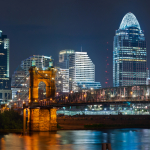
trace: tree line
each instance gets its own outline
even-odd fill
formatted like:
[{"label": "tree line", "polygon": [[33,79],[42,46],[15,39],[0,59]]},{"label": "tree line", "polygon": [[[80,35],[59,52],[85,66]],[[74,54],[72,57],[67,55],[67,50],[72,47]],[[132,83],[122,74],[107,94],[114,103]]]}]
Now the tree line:
[{"label": "tree line", "polygon": [[0,129],[23,129],[23,116],[19,115],[19,113],[14,111],[15,110],[11,110],[9,111],[5,111],[2,113],[0,113]]}]

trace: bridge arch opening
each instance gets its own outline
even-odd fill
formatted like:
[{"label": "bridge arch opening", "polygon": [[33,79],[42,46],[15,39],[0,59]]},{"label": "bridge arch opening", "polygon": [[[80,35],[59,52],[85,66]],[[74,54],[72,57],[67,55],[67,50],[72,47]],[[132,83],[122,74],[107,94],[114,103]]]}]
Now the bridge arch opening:
[{"label": "bridge arch opening", "polygon": [[46,99],[46,83],[42,81],[40,83],[39,81],[38,88],[38,99],[41,100]]}]

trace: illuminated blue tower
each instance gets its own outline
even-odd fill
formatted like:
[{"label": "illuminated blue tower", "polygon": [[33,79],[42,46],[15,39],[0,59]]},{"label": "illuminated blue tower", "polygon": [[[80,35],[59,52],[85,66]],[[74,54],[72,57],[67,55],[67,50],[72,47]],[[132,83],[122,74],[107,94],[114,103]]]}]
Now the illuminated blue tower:
[{"label": "illuminated blue tower", "polygon": [[127,13],[122,20],[122,21],[119,28],[116,32],[116,35],[114,36],[113,49],[113,86],[116,87],[120,86],[124,86],[141,85],[146,84],[146,80],[147,58],[146,41],[143,33],[141,29],[138,21],[133,13]]}]

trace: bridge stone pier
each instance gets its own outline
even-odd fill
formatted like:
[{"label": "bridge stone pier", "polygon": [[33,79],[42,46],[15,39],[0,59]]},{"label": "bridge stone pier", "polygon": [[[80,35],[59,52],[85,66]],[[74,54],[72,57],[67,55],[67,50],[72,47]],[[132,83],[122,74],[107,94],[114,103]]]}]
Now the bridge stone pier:
[{"label": "bridge stone pier", "polygon": [[57,129],[57,123],[56,119],[57,121],[56,109],[54,108],[46,108],[48,109],[38,107],[36,108],[29,108],[28,111],[28,120],[29,118],[28,125],[28,129],[31,131],[56,131]]},{"label": "bridge stone pier", "polygon": [[45,108],[46,107],[43,107],[39,106],[38,97],[38,86],[41,81],[45,83],[46,85],[46,100],[48,101],[52,101],[53,97],[55,97],[55,79],[56,69],[53,68],[52,61],[50,61],[50,64],[48,69],[46,70],[38,70],[40,69],[36,67],[34,61],[31,63],[33,64],[32,67],[31,66],[29,70],[30,74],[30,79],[29,98],[29,106],[25,108],[24,109],[24,114],[23,118],[24,122],[24,126],[23,128],[25,132],[26,130],[26,110],[28,111],[28,115],[27,130],[30,131],[53,131],[57,130],[57,121],[56,108],[54,108],[50,106]]}]

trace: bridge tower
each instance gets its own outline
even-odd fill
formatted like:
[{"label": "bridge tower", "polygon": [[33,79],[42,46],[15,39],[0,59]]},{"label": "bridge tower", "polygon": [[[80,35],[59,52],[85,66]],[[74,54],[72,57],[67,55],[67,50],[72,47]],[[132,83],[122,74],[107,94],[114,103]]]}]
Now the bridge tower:
[{"label": "bridge tower", "polygon": [[[28,110],[28,122],[27,126],[28,130],[33,131],[52,131],[57,130],[57,122],[56,117],[57,117],[56,113],[56,109],[51,107],[46,108],[42,107],[39,106],[38,93],[38,86],[40,82],[44,82],[46,86],[46,101],[51,101],[55,96],[56,90],[55,83],[55,79],[56,71],[57,71],[53,66],[53,62],[50,58],[49,67],[47,70],[42,70],[36,67],[34,59],[32,62],[32,65],[29,70],[30,75],[30,79],[29,98],[29,106],[27,110]],[[24,129],[25,131],[25,126]]]},{"label": "bridge tower", "polygon": [[46,70],[39,70],[36,66],[32,66],[32,68],[31,66],[29,70],[30,76],[30,80],[29,97],[29,105],[34,106],[38,105],[39,104],[38,99],[38,86],[40,82],[44,82],[46,86],[46,100],[49,101],[54,97],[56,92],[55,81],[56,69],[55,69],[51,67],[50,67]]}]

